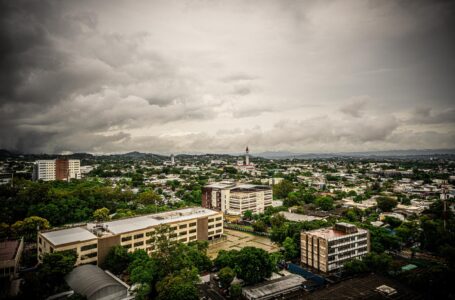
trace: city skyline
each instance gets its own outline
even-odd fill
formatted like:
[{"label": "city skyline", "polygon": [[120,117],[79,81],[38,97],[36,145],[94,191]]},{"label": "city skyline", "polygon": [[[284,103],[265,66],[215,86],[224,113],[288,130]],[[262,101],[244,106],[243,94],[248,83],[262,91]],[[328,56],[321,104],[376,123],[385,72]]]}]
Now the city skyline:
[{"label": "city skyline", "polygon": [[298,153],[353,152],[410,149],[455,149],[455,112],[453,82],[455,44],[451,34],[455,28],[455,5],[449,1],[332,1],[328,2],[254,1],[165,1],[105,2],[11,1],[1,3],[0,60],[0,148],[30,153],[62,153],[66,152],[121,153],[136,151],[151,153],[241,153],[247,144],[256,153],[268,151],[287,151]]}]

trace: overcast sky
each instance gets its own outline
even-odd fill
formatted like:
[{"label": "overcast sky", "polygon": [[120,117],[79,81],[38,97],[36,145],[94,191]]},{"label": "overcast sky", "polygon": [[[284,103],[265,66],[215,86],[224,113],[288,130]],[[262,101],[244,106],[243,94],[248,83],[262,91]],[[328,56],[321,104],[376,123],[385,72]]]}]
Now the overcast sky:
[{"label": "overcast sky", "polygon": [[208,1],[15,1],[0,1],[0,147],[30,153],[60,153],[64,151],[102,153],[137,151],[164,153],[200,152],[241,152],[248,144],[252,153],[264,151],[327,152],[404,149],[455,148],[455,6],[453,1],[288,1],[240,0]]}]

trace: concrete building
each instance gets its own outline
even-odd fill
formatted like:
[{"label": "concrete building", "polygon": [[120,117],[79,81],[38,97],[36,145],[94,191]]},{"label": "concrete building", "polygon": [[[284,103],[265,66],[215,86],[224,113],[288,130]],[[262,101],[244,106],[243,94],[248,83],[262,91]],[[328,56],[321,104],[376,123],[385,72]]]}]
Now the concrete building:
[{"label": "concrete building", "polygon": [[306,280],[301,276],[292,274],[285,276],[279,278],[268,281],[252,286],[246,287],[242,289],[242,293],[245,298],[251,300],[283,299],[284,295],[301,289]]},{"label": "concrete building", "polygon": [[242,215],[245,211],[249,210],[255,213],[263,213],[267,207],[272,206],[272,190],[271,186],[246,184],[235,185],[234,183],[226,182],[221,182],[204,186],[202,193],[202,206],[208,208],[217,210],[232,215]]},{"label": "concrete building", "polygon": [[20,260],[22,255],[24,244],[23,239],[18,240],[9,240],[0,242],[0,278],[7,277],[11,279],[17,275],[19,268]]},{"label": "concrete building", "polygon": [[61,180],[80,179],[81,177],[80,160],[66,159],[56,159],[54,160],[39,160],[35,162],[33,169],[32,179],[35,180],[51,181],[56,180]]},{"label": "concrete building", "polygon": [[52,181],[56,179],[56,169],[55,160],[39,160],[35,162],[33,169],[33,173],[32,177],[34,181],[35,180]]},{"label": "concrete building", "polygon": [[346,223],[338,223],[332,228],[324,228],[301,233],[301,262],[305,265],[323,272],[330,272],[341,268],[346,261],[366,255],[370,250],[370,238],[368,230],[358,228],[354,225]]},{"label": "concrete building", "polygon": [[223,233],[223,213],[198,207],[147,215],[100,223],[89,223],[82,226],[38,232],[38,259],[41,263],[44,254],[56,251],[73,250],[77,252],[78,258],[76,265],[87,264],[102,264],[110,248],[117,245],[123,246],[130,252],[139,249],[145,250],[149,253],[155,251],[154,241],[156,228],[161,225],[169,225],[171,229],[170,236],[173,240],[186,243],[197,240],[211,240],[221,237]]}]

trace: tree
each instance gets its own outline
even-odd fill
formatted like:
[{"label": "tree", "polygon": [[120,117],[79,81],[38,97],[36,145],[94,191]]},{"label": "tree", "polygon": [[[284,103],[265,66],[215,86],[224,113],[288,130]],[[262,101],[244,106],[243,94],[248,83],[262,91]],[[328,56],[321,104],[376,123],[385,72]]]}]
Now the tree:
[{"label": "tree", "polygon": [[273,188],[273,194],[274,198],[279,199],[287,198],[288,194],[293,191],[294,187],[294,185],[288,180],[283,180],[279,183],[274,185]]},{"label": "tree", "polygon": [[33,216],[26,218],[22,221],[18,221],[14,223],[11,227],[16,236],[24,236],[25,241],[36,241],[37,235],[38,230],[45,230],[50,228],[50,224],[46,219],[36,216]]},{"label": "tree", "polygon": [[214,265],[219,268],[227,267],[228,266],[232,268],[235,268],[237,257],[239,253],[239,251],[234,249],[229,251],[224,250],[220,250],[218,254],[218,255],[214,261]]},{"label": "tree", "polygon": [[235,283],[230,286],[229,293],[231,298],[234,299],[240,299],[240,298],[242,294],[242,289],[240,285],[240,284]]},{"label": "tree", "polygon": [[0,223],[0,240],[8,238],[11,234],[11,230],[10,226],[6,223],[2,223],[4,222]]},{"label": "tree", "polygon": [[176,299],[187,300],[195,300],[199,299],[198,295],[198,291],[196,285],[199,280],[197,269],[193,268],[194,269],[184,269],[179,272],[178,273],[166,276],[162,281],[158,282],[156,287],[158,294],[157,299],[162,300],[172,300]]},{"label": "tree", "polygon": [[251,220],[253,217],[253,212],[250,210],[246,210],[243,215],[243,218],[249,220]]},{"label": "tree", "polygon": [[219,279],[223,287],[229,287],[230,284],[233,280],[235,276],[235,273],[233,269],[229,267],[223,267],[218,273]]},{"label": "tree", "polygon": [[395,228],[401,225],[402,223],[403,222],[399,219],[394,217],[388,216],[387,215],[384,219],[384,222],[388,224],[393,228]]},{"label": "tree", "polygon": [[104,269],[108,269],[110,271],[115,274],[120,274],[127,269],[128,266],[130,261],[127,250],[123,247],[119,245],[111,248],[108,253],[102,266]]},{"label": "tree", "polygon": [[237,274],[239,278],[244,280],[248,284],[254,284],[260,282],[265,278],[270,277],[274,267],[268,253],[264,250],[259,248],[251,247],[243,247],[239,252],[237,256],[235,269]]},{"label": "tree", "polygon": [[139,203],[145,205],[153,204],[154,205],[159,205],[163,204],[163,200],[161,196],[154,191],[153,190],[150,190],[143,192],[138,196],[137,201]]},{"label": "tree", "polygon": [[104,207],[99,209],[98,209],[94,211],[93,216],[93,218],[97,221],[106,221],[110,220],[109,211],[109,209]]},{"label": "tree", "polygon": [[287,260],[291,260],[297,257],[299,253],[297,246],[293,238],[287,236],[283,243],[284,253],[285,259]]},{"label": "tree", "polygon": [[281,214],[278,213],[274,215],[270,218],[270,223],[272,227],[280,227],[287,221],[285,217]]},{"label": "tree", "polygon": [[76,262],[78,257],[76,252],[71,250],[61,251],[50,253],[46,253],[43,257],[43,262],[39,271],[42,276],[48,280],[46,281],[54,283],[57,282],[61,282],[66,275],[72,271]]},{"label": "tree", "polygon": [[326,211],[333,209],[333,206],[334,202],[332,198],[328,196],[324,196],[322,197],[318,197],[316,200],[316,205],[323,210]]},{"label": "tree", "polygon": [[379,197],[376,199],[378,208],[385,212],[391,211],[393,208],[397,206],[398,202],[398,201],[392,198],[388,197]]},{"label": "tree", "polygon": [[259,232],[267,232],[267,225],[261,220],[257,220],[259,221],[255,221],[252,225],[252,226],[254,230],[254,231]]}]

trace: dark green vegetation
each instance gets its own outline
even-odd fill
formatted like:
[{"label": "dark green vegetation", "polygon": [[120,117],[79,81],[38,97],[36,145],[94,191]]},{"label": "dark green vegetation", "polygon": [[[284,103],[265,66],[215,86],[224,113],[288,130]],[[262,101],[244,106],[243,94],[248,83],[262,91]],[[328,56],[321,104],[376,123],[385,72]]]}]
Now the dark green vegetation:
[{"label": "dark green vegetation", "polygon": [[262,281],[266,278],[271,276],[272,272],[275,268],[275,262],[272,255],[261,249],[253,247],[245,247],[239,251],[235,250],[227,251],[224,250],[220,251],[214,262],[215,266],[221,268],[219,276],[223,279],[223,283],[226,284],[232,276],[234,272],[238,278],[243,280],[248,284],[254,284]]},{"label": "dark green vegetation", "polygon": [[27,241],[35,240],[37,225],[41,230],[70,223],[86,222],[92,220],[105,220],[133,216],[139,214],[154,213],[186,206],[193,206],[200,202],[200,185],[189,184],[180,186],[178,192],[182,197],[183,201],[175,204],[170,203],[164,204],[165,195],[161,195],[153,190],[153,187],[142,186],[137,194],[127,187],[112,187],[112,183],[108,180],[83,180],[68,182],[33,182],[28,180],[16,179],[13,188],[9,185],[0,185],[0,200],[2,204],[0,208],[0,238],[25,236]]},{"label": "dark green vegetation", "polygon": [[69,250],[69,251],[56,252],[43,255],[43,262],[36,271],[24,273],[21,289],[21,293],[18,298],[21,299],[44,299],[52,295],[69,290],[69,289],[64,280],[65,275],[71,272],[77,259],[77,254],[73,251]]},{"label": "dark green vegetation", "polygon": [[[402,222],[394,218],[384,219],[390,225],[390,229],[378,228],[359,222],[362,212],[351,210],[345,214],[350,216],[349,220],[354,222],[359,226],[369,229],[371,236],[371,254],[361,261],[356,260],[345,264],[345,272],[352,275],[361,273],[376,272],[392,276],[398,280],[409,285],[420,292],[428,298],[443,299],[455,296],[455,290],[449,279],[455,277],[455,216],[449,210],[444,214],[442,201],[437,201],[418,218],[412,221]],[[399,263],[411,263],[418,266],[418,272],[401,272]],[[397,261],[392,254],[403,250],[407,250],[408,259],[404,259],[399,256]],[[431,261],[416,258],[419,252],[434,257]],[[363,215],[368,216],[368,210]],[[447,224],[444,228],[444,218]],[[355,214],[357,217],[352,220]]]},{"label": "dark green vegetation", "polygon": [[140,284],[140,289],[137,299],[147,299],[150,297],[157,297],[157,299],[198,299],[196,284],[199,280],[198,273],[210,270],[212,263],[206,254],[208,243],[199,241],[186,244],[174,242],[167,237],[172,233],[169,226],[161,226],[155,230],[155,235],[150,237],[155,241],[155,251],[149,256],[144,250],[138,250],[132,253],[128,253],[123,247],[119,246],[113,247],[110,251],[102,267],[107,269],[117,275],[128,274],[130,283]]}]

